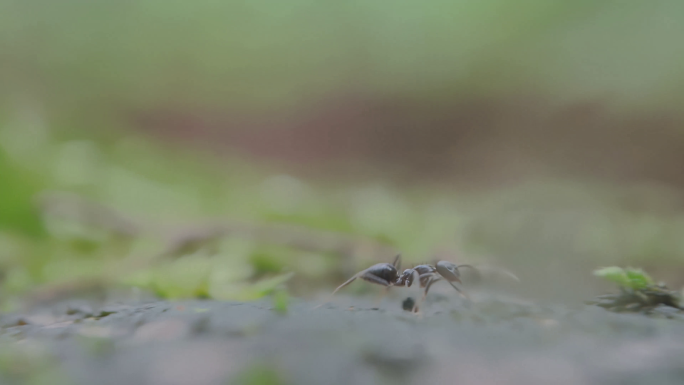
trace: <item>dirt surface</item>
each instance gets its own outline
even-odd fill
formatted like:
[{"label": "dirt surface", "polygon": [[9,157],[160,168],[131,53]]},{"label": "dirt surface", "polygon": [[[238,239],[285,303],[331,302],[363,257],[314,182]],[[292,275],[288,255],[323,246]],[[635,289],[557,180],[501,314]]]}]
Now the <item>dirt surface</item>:
[{"label": "dirt surface", "polygon": [[102,384],[200,385],[219,384],[460,384],[464,385],[595,384],[684,384],[684,315],[664,308],[653,316],[612,313],[594,306],[543,305],[476,292],[471,304],[453,295],[436,293],[417,316],[401,309],[406,295],[396,294],[383,300],[377,308],[372,300],[342,296],[315,310],[315,303],[292,299],[285,313],[274,310],[271,299],[250,303],[208,301],[112,303],[106,304],[70,301],[28,311],[24,314],[4,314],[0,319],[0,379],[2,384]]}]

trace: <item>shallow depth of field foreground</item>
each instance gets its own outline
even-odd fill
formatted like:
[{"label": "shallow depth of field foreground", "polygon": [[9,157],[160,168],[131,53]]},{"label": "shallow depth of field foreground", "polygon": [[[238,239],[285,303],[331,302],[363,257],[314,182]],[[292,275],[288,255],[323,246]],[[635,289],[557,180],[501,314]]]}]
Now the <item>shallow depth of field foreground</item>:
[{"label": "shallow depth of field foreground", "polygon": [[599,2],[589,0],[393,1],[374,0],[338,2],[295,0],[170,2],[155,0],[0,0],[0,384],[87,385],[91,384],[218,385],[434,384],[507,385],[680,384],[684,383],[684,104],[684,5],[678,0]]}]

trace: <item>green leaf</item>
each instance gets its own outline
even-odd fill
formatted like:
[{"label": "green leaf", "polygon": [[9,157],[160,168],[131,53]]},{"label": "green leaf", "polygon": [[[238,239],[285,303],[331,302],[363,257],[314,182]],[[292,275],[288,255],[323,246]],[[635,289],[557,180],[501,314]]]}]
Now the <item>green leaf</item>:
[{"label": "green leaf", "polygon": [[625,272],[627,277],[629,280],[631,287],[635,289],[639,289],[644,288],[650,285],[654,284],[654,282],[650,276],[641,269],[627,268]]},{"label": "green leaf", "polygon": [[646,273],[642,269],[638,269],[629,267],[625,269],[619,267],[614,266],[610,267],[607,267],[595,270],[593,274],[615,283],[622,287],[638,290],[653,284],[652,278]]},{"label": "green leaf", "polygon": [[624,286],[628,285],[629,281],[625,272],[622,268],[613,266],[614,267],[607,267],[595,270],[593,273],[595,275],[603,278],[607,280],[618,284],[619,285]]}]

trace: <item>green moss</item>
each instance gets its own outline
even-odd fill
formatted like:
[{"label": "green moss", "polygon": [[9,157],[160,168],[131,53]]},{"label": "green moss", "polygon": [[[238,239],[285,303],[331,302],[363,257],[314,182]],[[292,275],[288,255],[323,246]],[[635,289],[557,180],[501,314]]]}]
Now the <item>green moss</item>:
[{"label": "green moss", "polygon": [[230,385],[285,385],[287,384],[282,377],[279,372],[273,365],[262,363],[258,364],[255,364],[244,370],[229,382]]}]

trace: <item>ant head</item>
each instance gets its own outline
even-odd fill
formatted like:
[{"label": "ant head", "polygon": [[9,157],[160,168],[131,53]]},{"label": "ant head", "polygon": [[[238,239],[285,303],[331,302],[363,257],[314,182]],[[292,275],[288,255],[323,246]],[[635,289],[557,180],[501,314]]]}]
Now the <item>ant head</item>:
[{"label": "ant head", "polygon": [[406,269],[398,279],[397,281],[400,286],[402,286],[411,287],[414,277],[414,270],[412,269]]},{"label": "ant head", "polygon": [[451,282],[456,282],[461,283],[460,276],[457,265],[450,262],[444,261],[439,261],[436,265],[436,269],[439,274],[446,279]]}]

